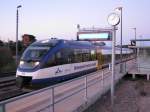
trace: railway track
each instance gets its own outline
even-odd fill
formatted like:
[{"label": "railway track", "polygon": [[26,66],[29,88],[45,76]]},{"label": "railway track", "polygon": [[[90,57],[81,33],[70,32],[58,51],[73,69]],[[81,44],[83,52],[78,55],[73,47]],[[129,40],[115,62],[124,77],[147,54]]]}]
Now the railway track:
[{"label": "railway track", "polygon": [[6,100],[14,97],[28,93],[29,92],[21,89],[20,89],[15,86],[8,86],[10,87],[0,89],[0,101]]},{"label": "railway track", "polygon": [[9,86],[15,85],[15,76],[10,76],[8,77],[0,77],[0,88],[5,88]]},{"label": "railway track", "polygon": [[6,100],[17,96],[25,94],[31,91],[28,90],[22,89],[19,89],[17,86],[16,88],[15,78],[11,78],[11,79],[8,78],[7,80],[3,81],[0,82],[0,101]]},{"label": "railway track", "polygon": [[5,77],[11,76],[15,76],[16,72],[6,72],[4,73],[0,73],[0,78]]},{"label": "railway track", "polygon": [[15,76],[15,72],[10,72],[8,73],[0,73],[0,101],[7,100],[7,99],[15,97],[29,92],[30,91],[20,89],[16,87],[16,85],[15,78],[16,80]]},{"label": "railway track", "polygon": [[15,76],[15,72],[10,72],[6,73],[0,73],[0,88],[5,88],[9,86],[15,85],[15,78],[16,80]]}]

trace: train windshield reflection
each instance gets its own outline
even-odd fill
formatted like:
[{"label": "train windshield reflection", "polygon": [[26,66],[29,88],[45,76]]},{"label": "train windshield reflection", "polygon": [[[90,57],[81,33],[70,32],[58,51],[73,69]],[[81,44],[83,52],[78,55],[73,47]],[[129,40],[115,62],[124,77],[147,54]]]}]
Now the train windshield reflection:
[{"label": "train windshield reflection", "polygon": [[28,47],[25,52],[24,52],[22,57],[21,60],[28,61],[39,60],[47,53],[50,48],[51,47],[38,47],[30,46],[32,47]]}]

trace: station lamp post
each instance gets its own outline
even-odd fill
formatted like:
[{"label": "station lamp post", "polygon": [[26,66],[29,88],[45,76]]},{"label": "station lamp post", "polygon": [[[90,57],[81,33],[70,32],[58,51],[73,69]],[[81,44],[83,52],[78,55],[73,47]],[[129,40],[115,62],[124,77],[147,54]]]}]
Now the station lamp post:
[{"label": "station lamp post", "polygon": [[78,33],[77,34],[77,42],[79,39],[79,35],[78,34],[80,30],[80,26],[81,25],[77,24]]},{"label": "station lamp post", "polygon": [[23,7],[20,5],[17,6],[16,15],[16,64],[18,64],[18,24],[19,20],[18,22],[19,18],[19,8]]},{"label": "station lamp post", "polygon": [[[139,48],[138,47],[135,51],[136,59],[137,67],[139,68],[138,59],[139,52]],[[136,34],[137,36],[136,31],[136,27],[132,28],[134,30],[135,42],[135,47],[136,45]],[[139,70],[139,69],[138,69],[138,70]]]},{"label": "station lamp post", "polygon": [[121,62],[120,67],[120,72],[122,73],[123,68],[122,61],[122,11],[123,7],[119,7],[115,8],[115,11],[120,11],[120,48],[121,46],[120,53],[120,58]]},{"label": "station lamp post", "polygon": [[136,34],[137,36],[136,31],[136,26],[135,28],[131,28],[133,29],[135,34],[134,33],[135,37],[135,46],[136,44]]}]

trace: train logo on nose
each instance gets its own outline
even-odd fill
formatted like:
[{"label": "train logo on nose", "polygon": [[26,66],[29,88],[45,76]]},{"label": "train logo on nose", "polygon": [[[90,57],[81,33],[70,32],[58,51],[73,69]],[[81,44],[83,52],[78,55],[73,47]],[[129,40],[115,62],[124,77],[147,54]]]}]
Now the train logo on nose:
[{"label": "train logo on nose", "polygon": [[57,68],[56,72],[54,73],[57,74],[62,72],[63,71],[59,69],[61,68]]}]

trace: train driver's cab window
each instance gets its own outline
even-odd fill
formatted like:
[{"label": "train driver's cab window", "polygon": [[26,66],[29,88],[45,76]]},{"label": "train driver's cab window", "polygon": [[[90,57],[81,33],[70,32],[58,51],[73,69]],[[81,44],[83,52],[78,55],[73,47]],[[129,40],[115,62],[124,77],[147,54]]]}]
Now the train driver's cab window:
[{"label": "train driver's cab window", "polygon": [[62,56],[60,55],[62,55],[61,52],[57,52],[56,55],[56,59],[61,59]]},{"label": "train driver's cab window", "polygon": [[63,62],[64,60],[62,58],[62,53],[59,51],[57,52],[51,56],[48,60],[46,64],[46,66],[50,67],[64,64]]},{"label": "train driver's cab window", "polygon": [[56,64],[55,55],[52,55],[52,57],[51,55],[47,61],[45,66],[48,67],[56,66]]},{"label": "train driver's cab window", "polygon": [[56,58],[56,61],[57,65],[61,65],[65,63],[63,63],[62,53],[59,51],[55,54]]}]

